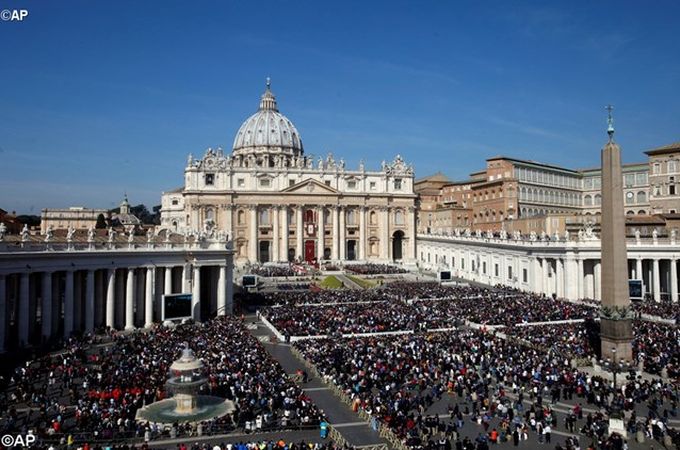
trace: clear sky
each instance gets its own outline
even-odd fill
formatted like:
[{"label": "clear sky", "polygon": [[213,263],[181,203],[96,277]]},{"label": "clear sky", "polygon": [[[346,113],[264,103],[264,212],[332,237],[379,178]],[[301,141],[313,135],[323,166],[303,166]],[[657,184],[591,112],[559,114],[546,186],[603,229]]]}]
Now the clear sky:
[{"label": "clear sky", "polygon": [[371,168],[399,153],[415,165],[417,178],[441,171],[456,180],[484,167],[484,158],[501,154],[578,168],[599,165],[599,150],[606,139],[605,104],[614,103],[618,143],[622,145],[625,162],[645,161],[644,150],[680,140],[680,39],[677,33],[680,1],[563,1],[537,2],[359,1],[46,1],[4,0],[0,9],[25,8],[30,14],[23,22],[0,22],[0,208],[21,213],[38,213],[42,207],[114,207],[126,191],[132,203],[159,204],[161,192],[181,185],[187,154],[200,155],[208,146],[230,150],[237,128],[256,109],[268,75],[281,110],[300,130],[307,154],[324,155],[331,151],[354,168],[362,157]]}]

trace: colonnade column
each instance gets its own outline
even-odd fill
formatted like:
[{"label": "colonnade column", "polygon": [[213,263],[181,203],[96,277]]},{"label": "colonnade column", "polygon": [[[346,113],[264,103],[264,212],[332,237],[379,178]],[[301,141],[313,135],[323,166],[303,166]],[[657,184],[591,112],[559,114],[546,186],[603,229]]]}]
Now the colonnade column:
[{"label": "colonnade column", "polygon": [[556,258],[556,288],[555,290],[556,296],[561,298],[564,297],[564,281],[565,283],[564,276],[564,261],[560,258]]},{"label": "colonnade column", "polygon": [[115,324],[115,275],[116,269],[108,269],[108,279],[106,297],[106,326],[113,328]]},{"label": "colonnade column", "polygon": [[599,300],[601,299],[601,264],[600,260],[596,260],[594,264],[594,277],[593,275],[594,290],[593,295],[594,299]]},{"label": "colonnade column", "polygon": [[29,313],[30,309],[29,304],[30,298],[29,291],[30,287],[29,278],[29,273],[25,272],[20,274],[19,310],[18,327],[20,346],[24,346],[28,343],[29,327]]},{"label": "colonnade column", "polygon": [[0,274],[0,353],[4,352],[5,348],[6,332],[6,321],[7,317],[6,312],[6,277],[4,274]]},{"label": "colonnade column", "polygon": [[542,258],[541,262],[542,270],[543,281],[542,284],[542,290],[543,294],[548,295],[550,295],[549,288],[548,277],[549,273],[548,262],[547,258]]},{"label": "colonnade column", "polygon": [[339,257],[342,261],[346,259],[346,250],[347,246],[346,241],[346,208],[342,207],[341,206],[339,214],[340,221],[339,228],[339,233],[338,237],[339,241]]},{"label": "colonnade column", "polygon": [[279,253],[280,245],[279,220],[279,209],[278,205],[274,205],[271,209],[271,216],[272,228],[273,232],[272,235],[271,258],[272,261],[276,262],[280,261]]},{"label": "colonnade column", "polygon": [[303,206],[299,205],[296,210],[296,254],[299,259],[304,259],[303,248],[304,235],[303,224]]},{"label": "colonnade column", "polygon": [[359,208],[359,223],[360,221],[359,231],[358,260],[366,260],[366,215],[367,209],[364,205]]},{"label": "colonnade column", "polygon": [[340,239],[339,232],[340,224],[339,226],[340,206],[335,206],[332,210],[333,216],[332,220],[333,224],[333,229],[332,250],[331,259],[335,260],[340,259],[339,254],[339,243]]},{"label": "colonnade column", "polygon": [[225,285],[226,271],[226,265],[219,265],[219,273],[217,287],[217,315],[225,315],[226,303],[226,289]]},{"label": "colonnade column", "polygon": [[172,287],[172,267],[165,267],[164,276],[164,292],[163,290],[164,295],[166,295],[171,294],[173,290]]},{"label": "colonnade column", "polygon": [[324,254],[324,231],[325,233],[324,226],[324,210],[321,206],[318,210],[317,225],[318,223],[317,248],[317,261],[322,261]]},{"label": "colonnade column", "polygon": [[149,267],[146,269],[145,284],[145,303],[144,326],[148,328],[153,324],[153,300],[154,296],[155,276],[155,267]]},{"label": "colonnade column", "polygon": [[91,269],[87,271],[86,280],[86,287],[85,310],[85,332],[91,332],[94,330],[95,310],[95,270]]},{"label": "colonnade column", "polygon": [[191,270],[191,266],[189,263],[185,263],[182,267],[181,289],[181,293],[189,293],[190,291],[190,284]]},{"label": "colonnade column", "polygon": [[67,270],[65,278],[64,299],[64,320],[63,337],[68,338],[73,331],[74,326],[74,270]]},{"label": "colonnade column", "polygon": [[282,206],[280,212],[280,221],[282,228],[281,240],[280,255],[280,259],[287,262],[288,260],[289,236],[289,217],[288,215],[289,211],[287,206]]},{"label": "colonnade column", "polygon": [[637,258],[636,261],[636,278],[640,280],[644,280],[643,273],[642,259],[641,258]]},{"label": "colonnade column", "polygon": [[42,308],[41,312],[42,324],[42,337],[47,340],[51,335],[52,317],[52,272],[43,272],[42,277]]},{"label": "colonnade column", "polygon": [[585,298],[584,289],[584,262],[580,257],[577,261],[577,287],[578,289],[577,294],[579,299]]},{"label": "colonnade column", "polygon": [[135,269],[129,268],[127,272],[126,286],[125,307],[125,329],[134,329],[134,314],[135,292]]},{"label": "colonnade column", "polygon": [[678,302],[678,288],[677,265],[677,261],[673,257],[670,261],[670,268],[671,274],[670,272],[671,302]]},{"label": "colonnade column", "polygon": [[659,259],[655,258],[653,261],[653,297],[656,302],[660,302],[661,298],[660,294],[660,268]]},{"label": "colonnade column", "polygon": [[201,287],[200,274],[201,276],[200,266],[194,264],[193,278],[192,301],[192,316],[195,321],[200,321],[200,297]]},{"label": "colonnade column", "polygon": [[255,263],[258,259],[257,250],[258,226],[257,221],[257,208],[254,204],[249,207],[250,215],[249,226],[250,230],[249,243],[249,259],[251,263]]}]

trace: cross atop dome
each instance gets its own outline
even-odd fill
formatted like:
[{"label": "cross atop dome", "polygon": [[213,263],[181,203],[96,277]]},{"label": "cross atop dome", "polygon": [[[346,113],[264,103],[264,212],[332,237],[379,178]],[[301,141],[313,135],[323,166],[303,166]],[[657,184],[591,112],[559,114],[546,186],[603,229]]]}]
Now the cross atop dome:
[{"label": "cross atop dome", "polygon": [[278,111],[275,97],[271,90],[271,80],[268,76],[266,79],[266,89],[263,95],[262,94],[259,110],[267,110]]}]

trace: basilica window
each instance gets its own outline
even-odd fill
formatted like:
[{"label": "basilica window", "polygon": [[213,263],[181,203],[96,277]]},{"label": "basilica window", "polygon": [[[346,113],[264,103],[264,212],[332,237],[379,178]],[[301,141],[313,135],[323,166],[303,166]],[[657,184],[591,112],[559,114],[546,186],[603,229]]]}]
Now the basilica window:
[{"label": "basilica window", "polygon": [[245,223],[245,211],[241,210],[239,210],[237,214],[237,223],[240,225],[244,225]]},{"label": "basilica window", "polygon": [[356,189],[357,184],[355,180],[349,180],[347,183],[347,188],[352,190]]},{"label": "basilica window", "polygon": [[261,179],[260,180],[260,187],[270,187],[271,183],[271,180],[267,178],[263,178]]},{"label": "basilica window", "polygon": [[356,225],[356,214],[355,210],[352,209],[347,211],[347,224],[350,225]]},{"label": "basilica window", "polygon": [[667,164],[667,172],[670,173],[675,173],[677,170],[677,162],[674,160],[669,160]]},{"label": "basilica window", "polygon": [[648,183],[647,178],[647,173],[640,173],[636,174],[636,183],[639,185],[645,185]]},{"label": "basilica window", "polygon": [[211,173],[207,173],[209,174],[205,174],[205,184],[206,186],[210,186],[214,185],[214,183],[215,175]]},{"label": "basilica window", "polygon": [[172,201],[172,205],[174,206],[178,205],[179,201],[177,199],[173,199]]},{"label": "basilica window", "polygon": [[265,226],[270,224],[270,215],[268,210],[265,209],[260,211],[259,220],[259,224],[261,225],[265,225]]},{"label": "basilica window", "polygon": [[369,223],[372,225],[377,225],[377,215],[375,211],[371,211],[369,215]]},{"label": "basilica window", "polygon": [[402,179],[398,178],[395,178],[394,181],[394,189],[397,190],[401,190],[402,188]]},{"label": "basilica window", "polygon": [[376,188],[376,182],[372,181],[369,184],[370,190],[375,190]]},{"label": "basilica window", "polygon": [[601,196],[600,194],[596,194],[594,197],[594,204],[597,206],[601,205]]},{"label": "basilica window", "polygon": [[404,223],[404,215],[403,211],[399,210],[398,209],[395,213],[395,224],[398,225],[403,225]]},{"label": "basilica window", "polygon": [[243,178],[238,178],[237,181],[237,186],[241,188],[245,187],[245,179]]}]

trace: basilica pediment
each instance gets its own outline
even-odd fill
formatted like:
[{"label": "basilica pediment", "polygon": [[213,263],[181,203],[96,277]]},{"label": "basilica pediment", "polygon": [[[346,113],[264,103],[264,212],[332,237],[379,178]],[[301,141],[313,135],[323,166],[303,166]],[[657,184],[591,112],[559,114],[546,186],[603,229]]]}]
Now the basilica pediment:
[{"label": "basilica pediment", "polygon": [[281,191],[286,193],[315,194],[339,194],[339,191],[316,180],[312,179],[308,179],[301,182],[291,186]]}]

